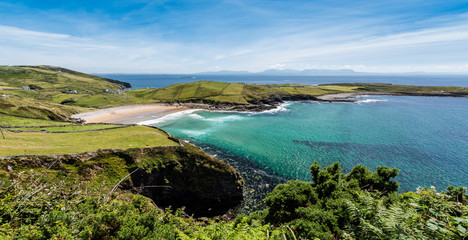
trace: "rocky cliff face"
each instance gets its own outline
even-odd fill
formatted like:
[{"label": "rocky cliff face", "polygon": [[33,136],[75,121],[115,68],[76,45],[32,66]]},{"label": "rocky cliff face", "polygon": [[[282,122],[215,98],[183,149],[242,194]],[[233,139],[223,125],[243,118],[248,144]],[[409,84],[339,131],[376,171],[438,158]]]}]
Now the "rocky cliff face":
[{"label": "rocky cliff face", "polygon": [[185,212],[197,216],[213,216],[220,215],[239,204],[243,199],[243,181],[239,174],[230,166],[226,163],[208,155],[196,147],[188,144],[182,144],[182,146],[148,148],[140,149],[116,150],[105,150],[80,154],[47,156],[26,156],[5,158],[0,161],[1,173],[0,178],[7,178],[11,174],[25,170],[46,171],[56,174],[58,179],[79,180],[88,184],[89,189],[101,189],[98,191],[108,191],[122,179],[126,179],[119,185],[121,189],[146,196],[152,199],[159,207],[164,208],[171,206],[173,208],[185,207]]},{"label": "rocky cliff face", "polygon": [[185,102],[167,102],[167,104],[173,105],[184,106],[189,108],[200,109],[214,110],[231,111],[240,111],[259,112],[276,108],[277,106],[286,101],[322,101],[314,96],[302,94],[298,94],[296,95],[274,95],[264,99],[256,99],[251,101],[247,104],[222,103],[208,100],[205,99],[201,100],[197,99],[193,100],[189,100]]},{"label": "rocky cliff face", "polygon": [[187,145],[183,147],[174,147],[163,149],[153,149],[142,152],[145,157],[139,164],[140,168],[131,177],[131,183],[130,188],[134,191],[150,198],[154,200],[160,207],[165,208],[171,206],[176,208],[185,206],[187,213],[199,216],[212,216],[219,215],[236,206],[243,200],[243,181],[239,174],[231,167],[227,164],[206,154],[199,149],[191,145]]}]

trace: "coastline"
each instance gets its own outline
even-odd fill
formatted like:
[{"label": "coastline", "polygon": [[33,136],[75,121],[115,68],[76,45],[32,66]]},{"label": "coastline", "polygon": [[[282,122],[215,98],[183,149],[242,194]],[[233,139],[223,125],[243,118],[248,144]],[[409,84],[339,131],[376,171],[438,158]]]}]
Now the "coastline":
[{"label": "coastline", "polygon": [[187,111],[192,112],[201,110],[216,111],[241,112],[259,113],[271,111],[275,112],[279,107],[286,102],[303,102],[307,101],[314,102],[356,102],[355,97],[363,95],[377,95],[400,96],[446,97],[462,97],[462,95],[452,94],[436,94],[414,93],[369,92],[348,92],[344,93],[329,94],[318,96],[303,95],[291,96],[274,96],[264,100],[246,105],[211,103],[185,103],[179,102],[142,105],[132,105],[116,107],[104,109],[72,115],[71,119],[80,119],[87,123],[103,123],[126,124],[134,124],[147,125],[156,123],[167,117],[172,117],[182,115]]},{"label": "coastline", "polygon": [[103,123],[126,124],[134,124],[163,117],[170,114],[176,113],[182,111],[189,110],[189,108],[182,106],[171,105],[163,104],[152,104],[148,105],[133,105],[109,108],[83,113],[72,115],[71,117],[75,119],[81,119],[85,121],[85,123]]}]

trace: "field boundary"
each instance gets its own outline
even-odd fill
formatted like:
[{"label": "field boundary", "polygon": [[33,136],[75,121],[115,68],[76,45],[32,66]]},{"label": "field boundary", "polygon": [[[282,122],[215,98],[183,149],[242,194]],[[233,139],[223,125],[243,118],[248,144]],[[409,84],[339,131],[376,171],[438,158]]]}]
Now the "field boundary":
[{"label": "field boundary", "polygon": [[50,133],[74,133],[83,132],[102,131],[115,129],[126,128],[136,125],[121,125],[123,126],[109,127],[110,128],[92,129],[83,130],[73,131],[48,131],[45,129],[43,129],[47,131],[41,131],[23,130],[19,130],[5,129],[6,131],[11,132],[31,132]]}]

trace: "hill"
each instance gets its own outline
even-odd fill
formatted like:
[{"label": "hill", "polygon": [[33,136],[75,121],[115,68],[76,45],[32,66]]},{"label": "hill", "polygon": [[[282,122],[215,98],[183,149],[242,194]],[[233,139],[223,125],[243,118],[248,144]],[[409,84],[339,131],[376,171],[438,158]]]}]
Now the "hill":
[{"label": "hill", "polygon": [[44,66],[0,66],[0,114],[22,117],[41,119],[58,120],[66,120],[70,115],[88,110],[74,106],[66,106],[65,103],[73,102],[76,97],[89,97],[101,94],[106,95],[114,95],[125,88],[131,87],[130,84],[111,79],[103,78],[58,67]]}]

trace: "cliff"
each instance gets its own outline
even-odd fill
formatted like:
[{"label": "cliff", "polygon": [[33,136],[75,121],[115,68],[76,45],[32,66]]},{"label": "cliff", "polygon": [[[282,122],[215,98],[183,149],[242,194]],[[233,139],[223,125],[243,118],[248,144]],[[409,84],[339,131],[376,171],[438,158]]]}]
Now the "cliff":
[{"label": "cliff", "polygon": [[180,146],[144,148],[121,150],[102,150],[94,152],[66,155],[34,156],[23,156],[4,158],[1,162],[0,178],[9,178],[25,170],[33,170],[45,173],[60,181],[73,181],[77,179],[86,185],[87,191],[97,190],[111,193],[114,186],[119,186],[120,191],[128,191],[149,197],[161,208],[171,207],[176,208],[185,207],[185,212],[197,216],[211,216],[220,215],[239,204],[243,198],[243,180],[234,168],[225,163],[206,154],[197,147],[187,144]]}]

